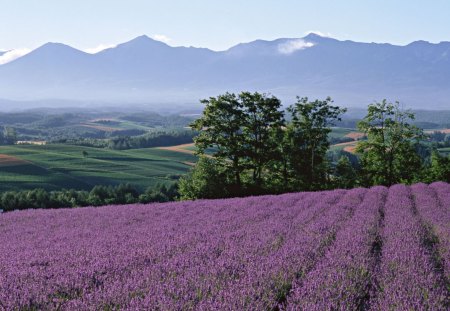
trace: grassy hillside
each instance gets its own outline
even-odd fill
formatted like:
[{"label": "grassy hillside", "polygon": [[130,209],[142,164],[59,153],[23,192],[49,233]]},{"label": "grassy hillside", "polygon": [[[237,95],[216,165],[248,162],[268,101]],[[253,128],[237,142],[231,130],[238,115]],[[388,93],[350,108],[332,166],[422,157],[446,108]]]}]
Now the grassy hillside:
[{"label": "grassy hillside", "polygon": [[[0,192],[11,190],[21,190],[37,188],[43,188],[47,190],[58,190],[64,188],[72,188],[82,190],[89,190],[96,185],[116,185],[122,183],[131,183],[138,189],[143,190],[158,183],[166,183],[187,172],[192,164],[196,162],[195,147],[192,143],[169,147],[122,150],[124,151],[60,144],[50,144],[44,146],[28,145],[0,146]],[[353,131],[349,129],[334,128],[331,137],[343,137]],[[345,148],[347,144],[332,146],[332,150]],[[205,152],[213,152],[213,147]],[[87,152],[87,156],[83,156],[83,151]]]},{"label": "grassy hillside", "polygon": [[[119,151],[66,145],[33,146],[0,146],[0,191],[10,190],[29,189],[39,187],[49,190],[67,188],[84,189],[89,190],[96,184],[109,185],[116,185],[122,183],[131,183],[141,190],[158,183],[166,183],[189,170],[189,163],[196,161],[193,155],[152,148],[135,150]],[[83,156],[83,151],[87,151],[87,156]]]}]

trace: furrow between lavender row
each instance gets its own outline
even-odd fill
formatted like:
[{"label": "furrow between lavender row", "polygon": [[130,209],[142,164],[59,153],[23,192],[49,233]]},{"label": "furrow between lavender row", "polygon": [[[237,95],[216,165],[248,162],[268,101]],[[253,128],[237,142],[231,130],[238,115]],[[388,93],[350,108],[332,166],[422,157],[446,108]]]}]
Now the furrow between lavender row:
[{"label": "furrow between lavender row", "polygon": [[[447,284],[447,287],[450,291],[450,184],[438,182],[431,185],[429,187],[434,193],[436,199],[425,202],[421,202],[424,206],[417,205],[420,212],[429,225],[436,238],[433,242],[435,242],[438,251],[439,259],[442,265]],[[430,201],[434,204],[429,207]]]},{"label": "furrow between lavender row", "polygon": [[387,191],[385,187],[376,187],[369,190],[363,201],[356,209],[354,215],[337,234],[333,245],[310,273],[294,284],[293,291],[288,300],[286,310],[353,310],[367,308],[372,279],[378,255],[374,252],[374,246],[377,242],[384,208],[384,203]]},{"label": "furrow between lavender row", "polygon": [[[321,204],[329,205],[328,201],[334,202],[335,198],[343,195],[344,191],[335,191],[326,196],[315,195],[315,201],[309,203],[313,208],[304,208],[300,205],[294,207],[305,211],[292,218],[295,223],[285,222],[280,222],[279,219],[288,219],[280,214],[272,218],[270,222],[259,228],[241,228],[246,238],[241,240],[228,241],[219,257],[208,256],[208,244],[203,252],[207,255],[200,264],[204,268],[198,269],[191,269],[193,263],[188,264],[183,271],[182,283],[173,281],[173,286],[165,284],[166,288],[161,288],[159,283],[152,287],[157,291],[161,290],[161,295],[148,296],[142,299],[135,299],[130,303],[130,307],[145,306],[160,306],[170,310],[192,308],[205,310],[227,308],[245,309],[260,306],[266,307],[271,304],[279,289],[277,285],[281,276],[284,252],[289,252],[289,243],[296,236],[292,236],[291,231],[309,219],[313,218],[322,209]],[[161,302],[160,297],[174,297],[178,297],[183,294],[193,295],[183,300],[173,299]],[[261,237],[270,237],[271,239],[261,242]],[[203,276],[202,281],[198,282],[198,275]],[[195,260],[196,256],[192,254],[190,258]],[[292,228],[290,232],[285,229]]]},{"label": "furrow between lavender row", "polygon": [[[170,284],[171,278],[179,286],[184,272],[183,267],[207,268],[198,262],[191,262],[185,259],[191,256],[194,261],[205,254],[220,257],[226,248],[246,251],[253,245],[257,247],[276,239],[266,232],[257,229],[265,228],[269,231],[268,221],[274,224],[278,221],[273,214],[277,212],[281,219],[291,220],[295,215],[307,212],[312,209],[317,198],[312,194],[294,194],[278,197],[269,197],[219,201],[215,206],[202,201],[186,205],[182,214],[187,215],[183,220],[172,216],[161,218],[157,228],[164,228],[164,233],[158,230],[149,229],[148,225],[155,213],[173,214],[172,204],[162,205],[153,214],[142,208],[144,222],[136,222],[129,220],[127,215],[122,215],[123,223],[116,224],[114,219],[109,220],[115,225],[103,223],[84,223],[61,224],[61,232],[56,232],[34,253],[24,249],[22,253],[24,262],[33,256],[40,259],[22,272],[14,270],[14,263],[7,264],[7,258],[3,258],[6,267],[12,268],[8,273],[8,282],[3,283],[0,290],[1,294],[16,293],[15,297],[4,298],[14,305],[33,305],[37,307],[54,306],[76,307],[91,303],[119,304],[151,294],[141,284],[151,285],[149,279]],[[99,236],[95,229],[99,226],[106,228],[128,227],[127,232],[104,232]],[[251,240],[242,241],[251,231],[255,231]],[[21,288],[25,291],[9,290],[7,285]],[[208,213],[213,213],[218,218],[212,219]],[[83,239],[74,239],[73,235],[83,237]],[[115,246],[122,245],[119,249],[110,249]],[[201,260],[208,263],[208,256]],[[94,214],[103,210],[91,210]],[[39,249],[46,249],[44,255]],[[81,296],[91,297],[80,300]],[[74,257],[73,250],[78,253]],[[60,237],[55,240],[55,235]],[[147,275],[143,274],[146,269]]]},{"label": "furrow between lavender row", "polygon": [[379,281],[377,290],[372,293],[370,310],[446,310],[446,299],[447,293],[441,281],[441,277],[434,268],[430,254],[423,244],[423,228],[418,217],[414,212],[414,205],[410,188],[403,185],[397,185],[390,188],[385,209],[385,224],[382,235],[383,241],[382,254],[379,273],[376,277]]}]

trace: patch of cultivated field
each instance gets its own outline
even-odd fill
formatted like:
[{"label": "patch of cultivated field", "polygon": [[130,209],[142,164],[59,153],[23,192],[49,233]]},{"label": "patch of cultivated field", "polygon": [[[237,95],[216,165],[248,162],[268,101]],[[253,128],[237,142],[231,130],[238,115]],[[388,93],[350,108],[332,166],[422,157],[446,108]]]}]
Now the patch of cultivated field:
[{"label": "patch of cultivated field", "polygon": [[183,144],[179,145],[162,147],[158,147],[158,149],[165,150],[173,151],[178,152],[190,154],[195,154],[195,144],[193,143],[189,143],[187,144]]},{"label": "patch of cultivated field", "polygon": [[[141,190],[159,183],[167,183],[172,181],[174,176],[179,176],[186,173],[190,167],[186,162],[196,162],[196,156],[167,150],[161,150],[154,148],[120,151],[76,146],[51,144],[46,146],[28,145],[0,146],[0,191],[11,190],[39,188],[50,190],[65,188],[85,189],[89,190],[96,185],[117,185],[121,183],[130,183],[141,188]],[[87,151],[87,156],[83,156],[83,151]]]},{"label": "patch of cultivated field", "polygon": [[343,137],[347,137],[355,140],[361,139],[366,136],[365,135],[365,134],[361,132],[351,132],[347,134]]},{"label": "patch of cultivated field", "polygon": [[343,150],[347,152],[354,153],[356,152],[356,149],[357,141],[350,141],[352,142],[347,142],[335,144],[331,146],[330,145],[330,150]]},{"label": "patch of cultivated field", "polygon": [[2,154],[0,154],[0,167],[17,166],[22,165],[27,163],[27,162],[19,158],[13,156]]},{"label": "patch of cultivated field", "polygon": [[368,189],[340,190],[218,200],[204,200],[159,204],[52,210],[32,210],[0,214],[0,307],[6,310],[228,310],[448,310],[450,266],[450,184],[436,183],[431,185],[419,184],[412,186],[375,187]]},{"label": "patch of cultivated field", "polygon": [[114,127],[102,125],[97,124],[85,123],[81,123],[83,124],[79,124],[83,127],[91,128],[94,129],[106,132],[113,132],[123,130],[120,128]]},{"label": "patch of cultivated field", "polygon": [[450,134],[450,129],[446,128],[445,129],[441,129],[427,130],[424,132],[426,133],[441,132],[446,134]]}]

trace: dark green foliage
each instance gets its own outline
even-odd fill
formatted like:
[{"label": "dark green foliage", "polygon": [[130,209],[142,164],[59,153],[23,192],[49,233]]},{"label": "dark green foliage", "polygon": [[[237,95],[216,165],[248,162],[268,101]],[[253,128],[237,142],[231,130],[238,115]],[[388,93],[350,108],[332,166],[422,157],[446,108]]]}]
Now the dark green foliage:
[{"label": "dark green foliage", "polygon": [[334,184],[336,188],[340,188],[347,189],[353,188],[355,185],[357,180],[356,171],[353,167],[349,159],[346,155],[342,155],[338,161],[335,168],[334,177],[335,177]]},{"label": "dark green foliage", "polygon": [[108,143],[108,148],[116,150],[136,149],[143,148],[157,147],[178,145],[181,144],[192,143],[194,137],[196,133],[192,131],[180,130],[173,130],[167,131],[160,131],[148,133],[144,135],[132,137],[128,136],[122,136],[110,139]]},{"label": "dark green foliage", "polygon": [[61,208],[91,206],[97,206],[115,204],[123,204],[161,202],[173,201],[178,196],[177,185],[172,183],[168,188],[164,185],[159,185],[149,188],[141,195],[136,188],[128,184],[122,184],[114,187],[98,185],[93,188],[90,192],[74,190],[74,189],[49,192],[43,189],[36,189],[24,191],[8,191],[0,195],[0,209],[6,212],[15,210],[32,209]]},{"label": "dark green foliage", "polygon": [[398,183],[410,183],[414,181],[417,175],[422,170],[422,160],[416,152],[416,145],[423,136],[422,131],[410,123],[414,118],[414,114],[408,111],[401,110],[398,103],[392,104],[384,100],[381,102],[369,105],[366,117],[358,124],[358,128],[367,135],[367,139],[358,143],[357,150],[361,155],[361,165],[362,169],[361,174],[363,185],[382,185],[389,186]]},{"label": "dark green foliage", "polygon": [[206,105],[202,117],[198,119],[192,124],[192,128],[201,132],[194,140],[200,154],[203,154],[207,148],[216,147],[216,151],[213,155],[217,162],[227,170],[232,172],[236,186],[240,188],[242,183],[241,174],[245,169],[244,157],[246,152],[244,146],[246,138],[242,129],[244,122],[243,104],[241,98],[235,94],[227,93],[216,97],[212,97],[208,100],[202,100],[201,102]]},{"label": "dark green foliage", "polygon": [[367,114],[363,120],[358,123],[358,129],[367,135],[358,142],[356,155],[337,149],[330,151],[330,142],[352,141],[344,137],[346,129],[339,129],[332,133],[331,127],[338,122],[342,123],[341,116],[346,110],[334,105],[331,99],[310,101],[306,98],[297,97],[297,102],[287,109],[287,115],[280,111],[281,104],[278,99],[263,94],[243,92],[237,95],[228,93],[202,101],[206,106],[202,117],[191,125],[199,134],[195,141],[199,153],[203,155],[206,148],[214,148],[210,158],[203,158],[190,173],[180,181],[180,199],[211,198],[336,188],[351,188],[356,186],[389,185],[397,183],[410,183],[418,181],[432,182],[438,180],[448,181],[450,172],[449,164],[450,160],[435,153],[430,157],[430,148],[443,147],[447,140],[444,134],[434,132],[427,142],[422,131],[413,125],[414,114],[400,109],[398,103],[392,104],[385,101],[369,105]]},{"label": "dark green foliage", "polygon": [[450,157],[448,156],[446,157],[441,155],[436,151],[434,151],[431,156],[431,162],[429,166],[425,171],[425,176],[422,177],[426,182],[441,181],[450,182]]},{"label": "dark green foliage", "polygon": [[203,198],[218,198],[230,196],[230,190],[233,192],[233,189],[229,189],[232,184],[227,177],[224,169],[215,158],[209,158],[205,156],[201,156],[195,167],[186,175],[179,180],[179,187],[180,199],[185,200]]},{"label": "dark green foliage", "polygon": [[286,132],[291,148],[288,162],[301,190],[315,190],[323,188],[327,181],[328,164],[326,160],[326,154],[330,144],[328,136],[331,132],[331,128],[340,117],[346,110],[332,105],[333,102],[329,97],[323,101],[318,100],[311,102],[306,98],[298,98],[297,103],[287,109],[292,117],[292,121],[288,124]]},{"label": "dark green foliage", "polygon": [[257,93],[243,92],[237,95],[229,93],[201,101],[206,105],[202,117],[195,121],[191,126],[200,133],[195,139],[199,154],[204,154],[205,149],[214,147],[213,159],[204,159],[198,162],[191,174],[180,181],[180,194],[183,199],[203,198],[278,193],[289,191],[316,190],[326,188],[330,168],[326,154],[330,144],[329,139],[331,127],[345,110],[333,105],[330,97],[324,100],[311,102],[306,98],[299,98],[296,104],[288,108],[290,122],[286,125],[284,114],[281,110],[281,102],[275,97]]},{"label": "dark green foliage", "polygon": [[17,133],[15,129],[11,127],[4,127],[2,131],[0,131],[0,145],[10,145],[14,144],[17,140]]},{"label": "dark green foliage", "polygon": [[145,193],[140,195],[139,198],[139,202],[141,203],[160,202],[165,202],[174,201],[178,195],[178,185],[177,183],[173,183],[168,187],[165,185],[158,185],[154,188],[148,188]]},{"label": "dark green foliage", "polygon": [[429,136],[430,141],[435,142],[445,142],[447,134],[439,131],[435,131],[427,135]]},{"label": "dark green foliage", "polygon": [[[200,165],[212,168],[220,167],[220,170],[215,169],[212,175],[202,173],[205,168],[194,171],[189,180],[193,184],[191,190],[187,185],[188,179],[183,180],[183,186],[179,186],[183,198],[192,197],[192,193],[203,194],[196,198],[215,196],[213,197],[230,195],[235,196],[267,192],[266,171],[279,152],[278,147],[277,134],[284,124],[283,114],[280,110],[281,104],[280,100],[273,96],[257,93],[243,92],[237,95],[229,93],[201,101],[206,105],[202,116],[192,124],[192,128],[200,132],[194,140],[199,154],[203,154],[209,148],[214,148],[212,155],[215,160],[214,164],[205,159]],[[203,186],[201,182],[194,180],[203,175],[212,178],[216,175],[223,175],[220,187],[227,190],[214,194],[208,186]],[[185,190],[188,194],[184,195]]]}]

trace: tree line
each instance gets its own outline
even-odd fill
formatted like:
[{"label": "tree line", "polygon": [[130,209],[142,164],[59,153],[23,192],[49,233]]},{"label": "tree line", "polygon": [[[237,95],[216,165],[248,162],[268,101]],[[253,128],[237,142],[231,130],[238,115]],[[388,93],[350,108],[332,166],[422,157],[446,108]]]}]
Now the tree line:
[{"label": "tree line", "polygon": [[5,126],[6,127],[0,128],[0,145],[10,145],[14,144],[17,140],[17,134],[15,129],[14,128]]},{"label": "tree line", "polygon": [[[329,159],[330,133],[334,125],[339,122],[346,109],[335,105],[330,98],[312,101],[305,97],[297,97],[297,101],[283,111],[281,101],[275,96],[257,93],[243,92],[239,94],[227,93],[201,101],[205,106],[202,116],[191,124],[192,129],[200,133],[194,139],[200,159],[191,172],[179,181],[180,199],[214,198],[300,191],[311,191],[338,188],[349,188],[357,186],[390,185],[397,183],[430,182],[437,180],[450,181],[450,160],[442,156],[432,148],[423,144],[427,139],[422,130],[413,125],[414,113],[402,110],[399,103],[390,103],[385,100],[369,105],[366,116],[358,123],[358,129],[365,134],[365,138],[357,143],[357,156],[352,158],[344,154],[334,163]],[[214,152],[206,154],[213,147]]]},{"label": "tree line", "polygon": [[173,201],[178,196],[177,183],[173,183],[168,186],[164,185],[157,185],[154,187],[150,187],[142,193],[130,184],[122,184],[115,186],[96,185],[91,191],[83,191],[72,189],[56,191],[47,191],[43,189],[37,189],[18,191],[7,191],[0,195],[0,210],[6,212],[15,210],[32,209],[61,208],[74,207],[97,206],[117,204],[128,204],[139,203],[162,202]]},{"label": "tree line", "polygon": [[158,147],[169,146],[188,143],[192,143],[196,133],[190,130],[180,129],[162,129],[152,132],[146,133],[142,135],[134,136],[126,135],[122,133],[118,136],[103,139],[91,138],[85,138],[81,137],[70,139],[61,139],[49,141],[52,143],[59,143],[89,147],[98,148],[105,148],[115,150],[121,150],[136,149]]},{"label": "tree line", "polygon": [[192,131],[180,130],[167,130],[163,131],[160,131],[148,133],[144,135],[131,137],[132,136],[121,136],[109,139],[107,147],[110,149],[117,150],[135,149],[144,148],[159,147],[176,145],[180,144],[191,143],[196,133]]}]

